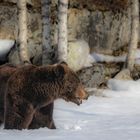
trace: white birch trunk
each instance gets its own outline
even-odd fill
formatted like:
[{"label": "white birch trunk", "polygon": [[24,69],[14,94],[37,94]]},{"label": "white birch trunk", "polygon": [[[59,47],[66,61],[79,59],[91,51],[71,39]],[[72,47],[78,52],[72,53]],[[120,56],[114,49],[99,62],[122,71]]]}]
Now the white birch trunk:
[{"label": "white birch trunk", "polygon": [[139,37],[139,0],[132,0],[131,10],[133,11],[131,11],[132,15],[132,20],[131,31],[131,35],[129,47],[127,59],[126,64],[128,69],[131,71],[133,70],[135,62],[135,55],[138,43]]},{"label": "white birch trunk", "polygon": [[41,0],[42,10],[42,29],[43,27],[42,31],[43,29],[42,34],[43,34],[42,37],[42,50],[43,48],[42,62],[43,66],[45,64],[51,63],[48,61],[52,61],[48,59],[50,59],[50,55],[49,57],[51,50],[51,26],[50,19],[51,9],[50,11],[51,4],[51,0]]},{"label": "white birch trunk", "polygon": [[18,16],[18,20],[19,32],[19,46],[20,44],[19,49],[19,55],[22,63],[24,63],[29,62],[29,58],[27,46],[27,11],[26,4],[26,0],[19,0],[17,1],[18,7],[18,14],[19,12]]},{"label": "white birch trunk", "polygon": [[67,20],[68,4],[68,0],[59,0],[58,7],[58,59],[59,61],[63,61],[67,62]]}]

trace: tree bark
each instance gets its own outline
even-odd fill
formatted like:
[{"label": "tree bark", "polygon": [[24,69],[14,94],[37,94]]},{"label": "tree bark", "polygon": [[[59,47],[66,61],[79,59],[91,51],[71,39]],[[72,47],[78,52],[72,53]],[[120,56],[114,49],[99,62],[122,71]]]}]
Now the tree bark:
[{"label": "tree bark", "polygon": [[67,62],[67,20],[68,4],[68,0],[59,0],[58,7],[58,61],[63,61]]},{"label": "tree bark", "polygon": [[17,1],[18,7],[18,18],[19,34],[19,55],[22,63],[30,62],[28,53],[27,44],[27,11],[26,4],[26,0],[19,0]]},{"label": "tree bark", "polygon": [[50,58],[51,48],[51,24],[50,20],[51,8],[50,10],[51,4],[51,0],[41,0],[42,10],[42,24],[43,28],[42,31],[43,29],[42,34],[43,32],[42,39],[42,50],[43,48],[42,63],[43,65],[46,64],[52,63],[49,61],[51,61],[50,59],[51,57]]},{"label": "tree bark", "polygon": [[138,43],[139,37],[139,0],[132,0],[131,10],[133,11],[131,11],[132,15],[132,20],[131,31],[131,35],[129,47],[127,58],[126,63],[126,68],[127,68],[131,71],[133,70],[135,62],[135,55]]}]

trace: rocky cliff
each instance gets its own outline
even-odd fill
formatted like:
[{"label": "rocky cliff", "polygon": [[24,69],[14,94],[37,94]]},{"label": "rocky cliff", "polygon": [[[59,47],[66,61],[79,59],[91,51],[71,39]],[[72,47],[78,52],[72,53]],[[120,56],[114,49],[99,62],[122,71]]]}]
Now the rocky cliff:
[{"label": "rocky cliff", "polygon": [[[112,54],[114,50],[119,50],[117,49],[128,44],[130,38],[131,18],[131,11],[128,5],[129,0],[116,0],[115,2],[111,0],[104,1],[104,0],[69,0],[68,25],[68,37],[69,43],[81,39],[86,41],[89,45],[91,52],[96,51],[101,53]],[[41,20],[41,6],[40,1],[36,0],[28,0],[28,44],[30,56],[33,61],[38,58],[42,51],[41,42],[42,29]],[[17,11],[16,0],[0,0],[0,39],[9,39],[16,40],[18,35],[17,18]],[[51,14],[52,20],[52,44],[54,47],[57,43],[57,0],[52,0],[52,16]],[[10,61],[14,61],[13,54],[10,57]],[[16,56],[18,57],[16,52],[14,50],[14,57]]]}]

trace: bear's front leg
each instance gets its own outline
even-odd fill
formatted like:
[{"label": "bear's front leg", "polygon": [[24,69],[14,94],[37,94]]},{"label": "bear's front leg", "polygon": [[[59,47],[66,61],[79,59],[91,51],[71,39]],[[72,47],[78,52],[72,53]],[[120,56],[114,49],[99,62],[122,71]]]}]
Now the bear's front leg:
[{"label": "bear's front leg", "polygon": [[20,129],[18,130],[24,129],[28,129],[29,126],[33,118],[33,116],[35,112],[35,110],[32,105],[26,102],[24,102],[16,104],[15,103],[13,104],[9,104],[7,100],[7,102],[5,112],[4,128],[7,129]]},{"label": "bear's front leg", "polygon": [[37,110],[34,115],[33,119],[29,127],[29,129],[37,129],[41,127],[48,127],[50,129],[56,129],[53,118],[53,110],[54,104],[53,102],[48,105]]}]

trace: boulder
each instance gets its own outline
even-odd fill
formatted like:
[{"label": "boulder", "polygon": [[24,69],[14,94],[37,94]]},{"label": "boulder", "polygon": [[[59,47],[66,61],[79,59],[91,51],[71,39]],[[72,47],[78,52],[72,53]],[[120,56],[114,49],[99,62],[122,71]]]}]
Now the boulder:
[{"label": "boulder", "polygon": [[108,54],[112,54],[112,52],[116,50],[122,46],[124,46],[129,43],[131,32],[131,10],[129,7],[127,11],[127,14],[123,13],[114,13],[111,11],[101,12],[103,11],[95,11],[91,12],[90,21],[89,31],[88,34],[90,35],[89,38],[89,45],[92,51],[95,51]]},{"label": "boulder", "polygon": [[[29,4],[34,7],[40,7],[41,5],[40,1],[38,0],[27,0],[27,4]],[[15,3],[16,4],[18,0],[3,0],[4,2]]]},{"label": "boulder", "polygon": [[103,65],[98,64],[94,64],[92,67],[86,68],[81,70],[77,72],[80,79],[85,87],[88,88],[99,87],[101,84],[106,83],[105,70],[105,66]]},{"label": "boulder", "polygon": [[120,71],[114,78],[114,79],[121,80],[132,80],[131,74],[129,70],[130,69],[124,69]]},{"label": "boulder", "polygon": [[85,9],[79,10],[80,9],[71,8],[70,10],[69,8],[68,15],[68,41],[71,41],[79,39],[83,39],[87,41],[88,41],[89,36],[88,33],[89,19],[90,13],[89,11]]},{"label": "boulder", "polygon": [[89,47],[87,42],[83,40],[75,40],[77,41],[69,42],[68,47],[68,55],[67,62],[69,66],[69,67],[75,71],[77,71],[85,67],[86,63],[88,63],[89,53]]}]

